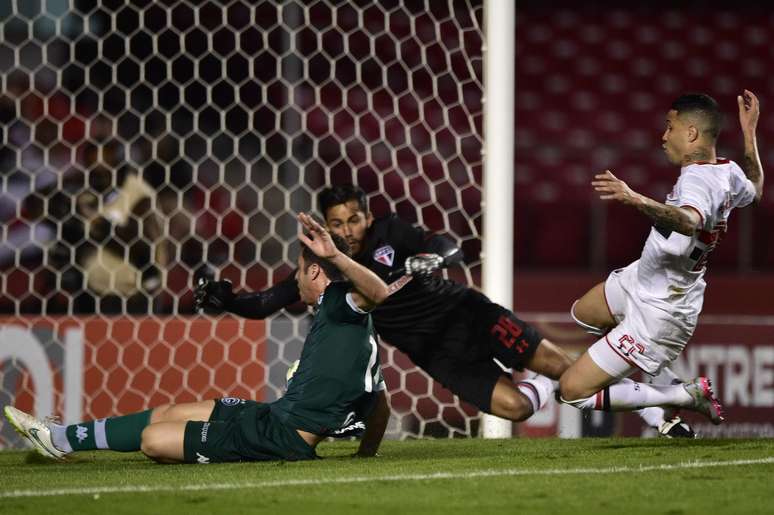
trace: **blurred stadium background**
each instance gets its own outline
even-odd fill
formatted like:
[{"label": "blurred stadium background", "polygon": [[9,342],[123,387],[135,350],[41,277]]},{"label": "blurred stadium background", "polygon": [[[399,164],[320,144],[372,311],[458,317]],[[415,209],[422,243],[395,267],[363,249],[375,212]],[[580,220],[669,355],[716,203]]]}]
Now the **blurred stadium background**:
[{"label": "blurred stadium background", "polygon": [[[0,151],[0,403],[74,420],[113,415],[164,403],[232,394],[271,401],[282,393],[286,367],[298,356],[308,318],[303,308],[258,322],[193,314],[191,286],[195,274],[208,266],[248,291],[264,288],[293,270],[297,211],[316,210],[316,192],[326,185],[354,181],[366,190],[376,216],[394,210],[403,218],[455,237],[466,253],[466,266],[449,272],[455,280],[481,285],[483,2],[473,0],[303,1],[16,1],[0,2],[3,37],[0,46],[2,147]],[[744,87],[760,95],[763,113],[758,130],[763,165],[774,161],[774,121],[767,109],[774,82],[767,70],[774,16],[758,2],[647,2],[621,8],[618,2],[552,3],[519,0],[516,19],[515,234],[515,309],[558,343],[580,350],[592,340],[573,328],[566,313],[572,301],[611,270],[637,258],[650,224],[638,213],[596,200],[589,185],[591,174],[609,168],[641,193],[663,200],[677,176],[660,151],[664,115],[672,99],[685,91],[713,94],[728,114],[719,153],[732,159],[741,157],[735,97]],[[736,212],[726,236],[710,258],[705,313],[694,341],[676,368],[685,374],[707,373],[715,379],[732,417],[720,430],[702,426],[704,434],[772,436],[774,400],[774,256],[774,187],[769,180],[761,205]],[[388,344],[382,356],[394,411],[392,437],[476,435],[479,414],[433,383]],[[643,428],[629,416],[597,414],[567,434],[640,434]],[[526,435],[556,435],[562,411],[553,405],[514,432]],[[21,444],[7,425],[0,424],[0,448]]]}]

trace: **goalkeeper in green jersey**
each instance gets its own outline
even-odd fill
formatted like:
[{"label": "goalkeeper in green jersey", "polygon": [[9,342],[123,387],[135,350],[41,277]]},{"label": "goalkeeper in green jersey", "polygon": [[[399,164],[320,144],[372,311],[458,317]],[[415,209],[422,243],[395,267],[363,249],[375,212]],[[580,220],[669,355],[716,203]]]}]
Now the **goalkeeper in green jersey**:
[{"label": "goalkeeper in green jersey", "polygon": [[329,233],[309,216],[300,213],[299,218],[304,231],[298,235],[303,248],[298,260],[297,279],[301,298],[306,304],[316,306],[314,320],[304,344],[298,368],[289,383],[287,393],[275,402],[263,403],[231,397],[177,405],[171,404],[128,415],[78,423],[66,426],[39,420],[11,406],[5,408],[5,414],[13,426],[44,456],[60,459],[70,452],[81,450],[108,449],[120,451],[141,451],[154,460],[166,463],[203,463],[239,461],[314,459],[316,445],[325,438],[363,434],[357,455],[373,456],[379,447],[389,416],[370,310],[388,297],[388,287],[377,275],[348,257],[348,246],[344,240]]}]

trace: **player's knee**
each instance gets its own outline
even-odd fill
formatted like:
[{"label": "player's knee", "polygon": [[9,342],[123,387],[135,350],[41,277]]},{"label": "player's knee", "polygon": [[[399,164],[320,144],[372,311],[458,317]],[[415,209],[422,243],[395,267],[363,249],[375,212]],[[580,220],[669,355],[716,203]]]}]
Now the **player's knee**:
[{"label": "player's knee", "polygon": [[[552,344],[552,353],[548,365],[548,370],[543,374],[554,379],[560,378],[570,367],[574,361],[567,352],[557,346]],[[540,346],[545,346],[547,340],[543,340]]]},{"label": "player's knee", "polygon": [[533,412],[532,405],[528,398],[517,390],[514,390],[498,396],[492,404],[492,408],[493,414],[502,418],[506,418],[515,422],[520,422],[525,420],[531,416]]},{"label": "player's knee", "polygon": [[560,393],[559,401],[565,404],[570,405],[581,410],[594,409],[596,408],[596,400],[595,396],[573,399],[571,400],[565,397]]},{"label": "player's knee", "polygon": [[555,380],[560,378],[564,373],[572,365],[573,360],[568,353],[555,344],[546,339],[542,339],[534,354],[526,364],[526,368],[541,374]]},{"label": "player's knee", "polygon": [[161,432],[157,428],[152,425],[149,425],[144,428],[141,435],[141,444],[140,448],[141,452],[150,458],[156,460],[160,459],[163,455],[163,440]]},{"label": "player's knee", "polygon": [[559,381],[559,397],[562,402],[581,408],[582,407],[576,404],[576,403],[584,401],[590,398],[593,400],[593,395],[595,392],[589,390],[577,381],[574,381],[572,376],[567,374],[563,374]]}]

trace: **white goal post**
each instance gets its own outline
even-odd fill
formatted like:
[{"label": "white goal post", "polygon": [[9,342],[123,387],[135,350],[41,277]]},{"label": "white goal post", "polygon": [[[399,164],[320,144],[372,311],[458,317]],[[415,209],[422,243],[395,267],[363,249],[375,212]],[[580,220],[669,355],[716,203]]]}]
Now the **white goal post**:
[{"label": "white goal post", "polygon": [[[482,239],[482,288],[490,299],[509,309],[513,308],[514,179],[515,53],[515,1],[487,0],[484,7],[484,24],[485,36],[484,59],[484,185],[483,205],[484,225]],[[511,438],[513,423],[485,413],[482,417],[482,436],[486,438]]]}]

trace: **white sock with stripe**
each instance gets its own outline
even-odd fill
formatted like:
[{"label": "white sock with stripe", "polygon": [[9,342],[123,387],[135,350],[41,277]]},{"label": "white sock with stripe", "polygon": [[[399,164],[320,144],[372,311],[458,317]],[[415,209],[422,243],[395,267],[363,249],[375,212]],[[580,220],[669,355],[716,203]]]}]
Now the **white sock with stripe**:
[{"label": "white sock with stripe", "polygon": [[536,375],[532,378],[520,381],[516,385],[517,389],[529,399],[532,405],[534,413],[540,410],[546,403],[554,391],[554,382],[550,379],[541,375]]},{"label": "white sock with stripe", "polygon": [[689,406],[693,404],[693,400],[682,385],[656,385],[641,383],[625,378],[616,383],[610,385],[601,392],[608,399],[603,399],[603,403],[612,411],[634,410],[646,407],[663,406]]}]

